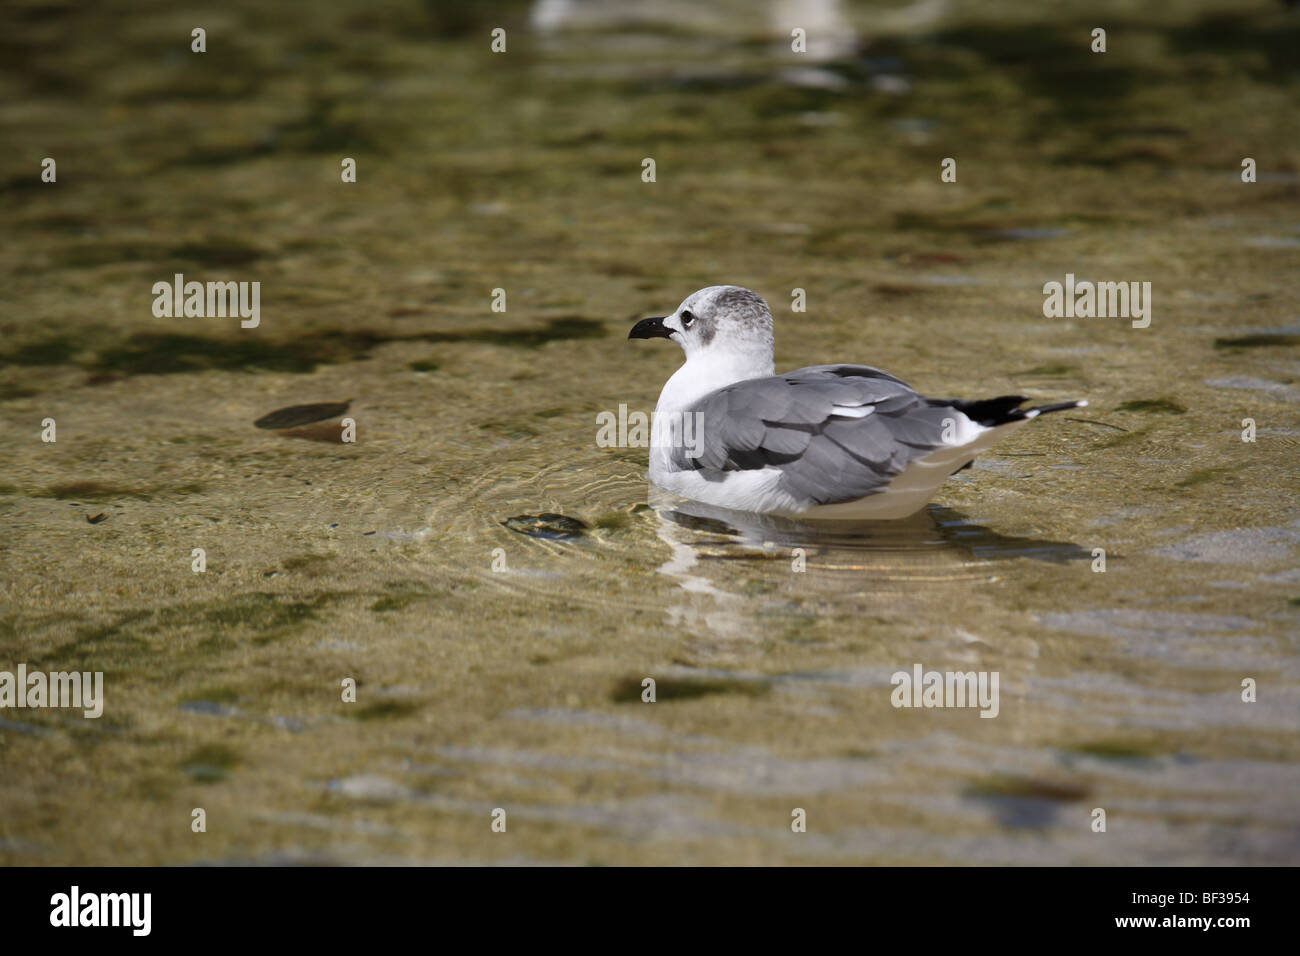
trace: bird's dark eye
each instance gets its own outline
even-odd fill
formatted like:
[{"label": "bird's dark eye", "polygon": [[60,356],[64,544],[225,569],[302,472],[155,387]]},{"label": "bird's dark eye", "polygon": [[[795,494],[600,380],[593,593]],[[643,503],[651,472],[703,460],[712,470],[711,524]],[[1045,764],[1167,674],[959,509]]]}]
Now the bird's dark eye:
[{"label": "bird's dark eye", "polygon": [[681,320],[684,328],[688,327],[695,321],[695,316],[688,310],[684,310],[681,314]]}]

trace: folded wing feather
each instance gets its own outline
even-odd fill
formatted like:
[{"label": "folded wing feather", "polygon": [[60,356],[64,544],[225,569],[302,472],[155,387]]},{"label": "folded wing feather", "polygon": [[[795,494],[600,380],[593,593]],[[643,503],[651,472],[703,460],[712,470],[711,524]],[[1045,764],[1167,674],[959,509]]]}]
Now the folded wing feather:
[{"label": "folded wing feather", "polygon": [[836,365],[803,368],[783,375],[737,382],[709,394],[685,411],[702,413],[701,452],[693,458],[688,447],[671,448],[669,462],[675,470],[694,470],[707,480],[723,480],[727,472],[774,467],[781,470],[780,487],[797,499],[823,505],[851,501],[879,492],[912,461],[944,447],[945,421],[956,415],[951,401],[925,399],[896,377],[872,367]]}]

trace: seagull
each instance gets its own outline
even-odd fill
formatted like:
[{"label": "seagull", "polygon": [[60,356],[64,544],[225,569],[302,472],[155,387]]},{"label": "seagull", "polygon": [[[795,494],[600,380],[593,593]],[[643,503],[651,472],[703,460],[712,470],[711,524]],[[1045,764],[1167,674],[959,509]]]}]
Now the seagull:
[{"label": "seagull", "polygon": [[842,364],[812,366],[774,375],[772,314],[761,296],[743,287],[726,285],[706,287],[687,297],[672,315],[642,319],[630,331],[628,339],[672,338],[683,350],[687,359],[663,386],[651,425],[649,476],[652,484],[679,496],[734,511],[836,521],[903,519],[924,507],[944,481],[1012,431],[1043,414],[1086,406],[1083,400],[1021,409],[1027,397],[1011,395],[972,401],[923,397],[896,376],[870,366]]}]

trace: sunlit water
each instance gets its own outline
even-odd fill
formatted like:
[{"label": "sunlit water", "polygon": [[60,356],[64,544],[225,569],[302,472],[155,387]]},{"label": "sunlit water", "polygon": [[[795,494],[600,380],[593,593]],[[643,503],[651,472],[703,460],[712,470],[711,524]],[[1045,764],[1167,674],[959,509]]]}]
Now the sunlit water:
[{"label": "sunlit water", "polygon": [[[3,289],[0,667],[105,670],[106,708],[98,722],[51,710],[0,712],[0,862],[1293,863],[1300,861],[1297,451],[1300,447],[1294,136],[1300,25],[1279,5],[1191,5],[1115,16],[1104,60],[1087,51],[1092,13],[927,4],[634,5],[574,2],[468,12],[435,3],[335,3],[306,21],[236,2],[209,23],[209,53],[189,54],[185,11],[120,14],[67,4],[6,12],[3,131]],[[649,492],[644,449],[597,446],[598,411],[649,408],[680,356],[669,342],[625,342],[628,325],[718,281],[754,287],[774,306],[779,369],[842,359],[884,366],[930,395],[1089,398],[1090,408],[1037,421],[946,484],[933,505],[905,522],[831,529],[721,512]],[[173,276],[262,281],[263,324],[152,317],[150,285]],[[1154,283],[1153,322],[1044,318],[1042,285],[1067,275]],[[1000,712],[891,707],[891,675],[914,667],[1000,674]],[[252,424],[282,406],[350,400],[359,440],[343,445],[337,419],[276,432]],[[788,52],[792,18],[810,30],[809,58]],[[43,155],[58,156],[58,185],[42,186],[33,170]],[[132,55],[99,43],[110,19]],[[508,53],[489,52],[491,27],[507,28]],[[358,182],[339,183],[343,156],[357,158]],[[1240,182],[1242,156],[1258,160],[1259,182]],[[958,183],[938,181],[946,156],[958,158]],[[40,442],[42,418],[58,420],[58,443]],[[192,808],[206,808],[208,832],[191,833]],[[339,700],[344,677],[357,679],[357,703]],[[791,833],[793,808],[807,811],[808,833]],[[793,288],[807,290],[808,312],[790,311]],[[207,550],[207,572],[191,572],[192,548]]]}]

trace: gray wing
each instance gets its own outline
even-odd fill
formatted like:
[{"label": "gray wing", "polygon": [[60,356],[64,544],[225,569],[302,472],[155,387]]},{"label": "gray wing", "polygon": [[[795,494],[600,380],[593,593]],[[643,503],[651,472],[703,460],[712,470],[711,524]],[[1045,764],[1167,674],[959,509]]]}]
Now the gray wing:
[{"label": "gray wing", "polygon": [[881,490],[913,460],[943,446],[944,419],[954,417],[951,401],[926,399],[889,373],[866,366],[835,365],[804,368],[782,375],[739,382],[709,393],[686,411],[700,413],[698,456],[679,442],[668,452],[673,469],[698,471],[705,479],[722,480],[727,472],[776,467],[781,471],[780,487],[800,501],[828,504],[855,500]]}]

